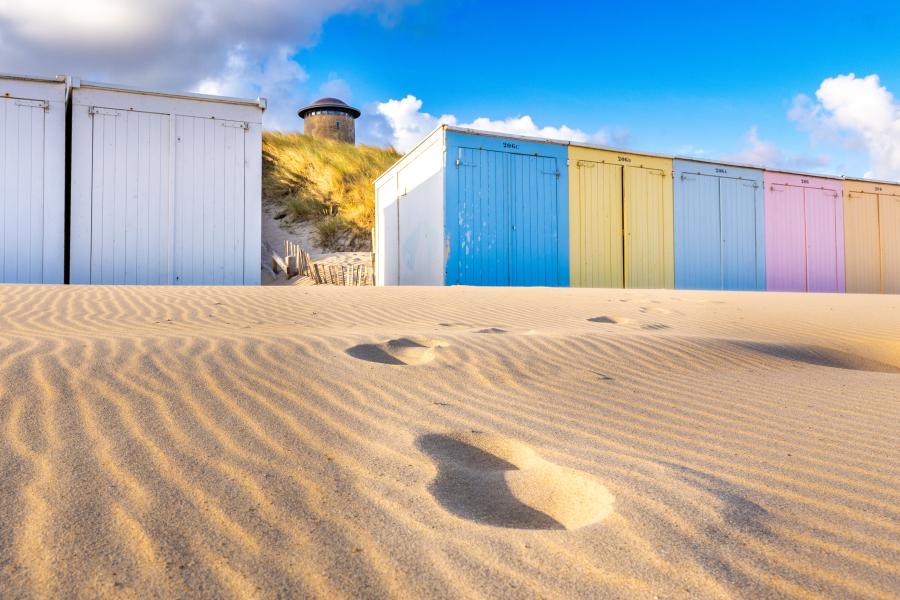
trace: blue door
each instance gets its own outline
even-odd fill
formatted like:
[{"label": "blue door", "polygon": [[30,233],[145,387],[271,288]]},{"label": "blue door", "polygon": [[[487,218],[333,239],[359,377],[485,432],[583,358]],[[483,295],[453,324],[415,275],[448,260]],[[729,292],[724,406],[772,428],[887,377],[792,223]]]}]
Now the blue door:
[{"label": "blue door", "polygon": [[516,286],[558,286],[558,213],[557,180],[559,175],[555,158],[529,155],[509,154],[509,196],[511,207],[511,235],[510,284]]},{"label": "blue door", "polygon": [[676,200],[675,223],[676,277],[676,287],[682,289],[720,289],[722,285],[721,269],[720,200],[719,178],[696,173],[684,173],[679,176],[680,189]]},{"label": "blue door", "polygon": [[510,284],[510,226],[511,222],[508,187],[508,154],[501,152],[470,148],[459,148],[456,166],[458,182],[458,233],[453,254],[460,285],[506,286]]},{"label": "blue door", "polygon": [[675,275],[676,287],[683,289],[765,290],[765,228],[762,172],[758,169],[722,164],[716,164],[676,159],[674,163],[675,179],[674,183]]},{"label": "blue door", "polygon": [[[559,161],[557,157],[489,149],[457,146],[453,156],[448,152],[448,182],[446,238],[448,254],[446,268],[448,284],[499,286],[562,286],[568,281],[568,235],[561,237],[561,230],[568,227],[567,219],[563,219],[568,209],[567,205],[561,205]],[[518,146],[518,143],[507,142],[507,146]]]},{"label": "blue door", "polygon": [[757,217],[757,197],[760,189],[756,182],[743,180],[720,178],[720,194],[722,245],[722,289],[731,290],[753,290],[760,289],[764,282],[758,280],[757,262],[759,257],[756,232],[758,228]]}]

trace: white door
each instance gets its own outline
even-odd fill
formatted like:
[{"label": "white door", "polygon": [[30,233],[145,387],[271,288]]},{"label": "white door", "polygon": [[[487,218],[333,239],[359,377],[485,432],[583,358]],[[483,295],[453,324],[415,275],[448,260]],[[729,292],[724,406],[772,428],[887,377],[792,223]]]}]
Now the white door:
[{"label": "white door", "polygon": [[171,156],[170,116],[164,114],[97,108],[92,108],[93,128],[91,211],[91,283],[110,284],[167,284],[172,282],[172,219],[170,182]]},{"label": "white door", "polygon": [[[11,98],[0,98],[0,283],[41,283],[44,278],[45,193],[44,187],[45,129],[46,102]],[[62,264],[64,256],[48,257]]]},{"label": "white door", "polygon": [[195,117],[173,116],[175,123],[175,172],[174,283],[186,285],[240,285],[244,283],[245,173],[245,145],[248,128],[246,123]]}]

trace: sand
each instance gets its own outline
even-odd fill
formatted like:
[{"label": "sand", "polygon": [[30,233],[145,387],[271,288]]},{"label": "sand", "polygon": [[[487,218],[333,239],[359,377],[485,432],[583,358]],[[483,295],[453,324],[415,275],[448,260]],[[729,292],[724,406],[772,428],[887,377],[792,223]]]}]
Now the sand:
[{"label": "sand", "polygon": [[0,287],[0,594],[3,598],[102,597],[272,598],[277,597],[553,598],[898,597],[900,575],[900,296],[752,294],[657,291],[290,287],[254,288]]}]

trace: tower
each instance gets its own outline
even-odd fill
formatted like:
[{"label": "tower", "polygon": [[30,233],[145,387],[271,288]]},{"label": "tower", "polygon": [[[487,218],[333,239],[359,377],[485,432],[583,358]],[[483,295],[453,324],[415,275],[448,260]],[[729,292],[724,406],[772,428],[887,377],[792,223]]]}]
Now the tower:
[{"label": "tower", "polygon": [[355,120],[362,114],[358,109],[351,107],[341,100],[334,98],[322,98],[303,108],[298,111],[299,117],[304,120],[304,133],[314,138],[335,140],[355,145]]}]

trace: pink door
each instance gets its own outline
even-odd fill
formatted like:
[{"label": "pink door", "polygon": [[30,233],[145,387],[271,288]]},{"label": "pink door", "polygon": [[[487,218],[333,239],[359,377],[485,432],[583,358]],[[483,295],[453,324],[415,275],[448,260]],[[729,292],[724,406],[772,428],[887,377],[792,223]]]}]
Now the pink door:
[{"label": "pink door", "polygon": [[767,188],[765,198],[766,244],[766,280],[768,290],[781,291],[806,291],[807,287],[806,233],[805,229],[804,188],[778,184],[770,184]]},{"label": "pink door", "polygon": [[805,188],[806,218],[807,290],[814,292],[840,292],[839,274],[838,223],[838,196],[834,190]]}]

